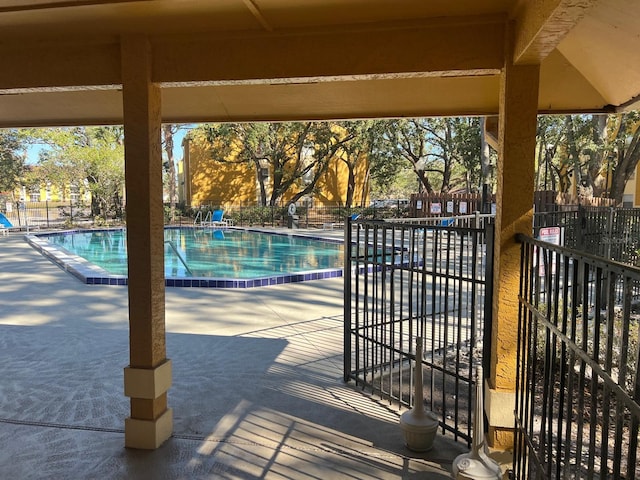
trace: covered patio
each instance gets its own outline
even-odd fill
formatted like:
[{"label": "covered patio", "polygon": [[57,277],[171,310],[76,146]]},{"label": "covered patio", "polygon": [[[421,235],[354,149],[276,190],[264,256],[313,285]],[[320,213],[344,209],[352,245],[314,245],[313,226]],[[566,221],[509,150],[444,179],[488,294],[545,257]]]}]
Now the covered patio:
[{"label": "covered patio", "polygon": [[[504,0],[447,2],[356,0],[293,2],[278,0],[175,1],[171,0],[0,0],[0,127],[105,124],[125,124],[128,242],[130,256],[128,302],[129,351],[124,393],[130,400],[128,413],[118,410],[125,422],[123,446],[156,450],[171,436],[184,413],[167,399],[167,391],[186,396],[182,377],[188,374],[173,364],[167,347],[166,308],[162,253],[163,244],[162,171],[160,132],[162,122],[271,121],[443,115],[497,115],[498,174],[491,366],[488,381],[489,442],[498,449],[510,449],[513,444],[511,408],[514,402],[520,249],[515,240],[516,233],[531,233],[536,117],[539,113],[570,112],[615,112],[638,107],[640,91],[639,3],[622,0],[570,0],[528,1]],[[25,301],[25,316],[42,298],[35,295]],[[58,362],[74,354],[73,347],[56,351]],[[104,357],[111,366],[121,366],[123,359]],[[219,311],[215,319],[223,329],[226,315]],[[62,302],[51,307],[63,312],[72,305]],[[119,385],[110,394],[121,397]]]},{"label": "covered patio", "polygon": [[123,448],[123,420],[129,407],[122,393],[122,366],[128,362],[127,304],[126,287],[84,285],[33,250],[18,234],[0,238],[0,302],[3,312],[0,322],[0,375],[3,379],[0,398],[0,476],[14,479],[87,478],[277,478],[300,479],[350,478],[358,479],[449,478],[453,458],[466,450],[466,445],[439,434],[433,451],[421,455],[406,450],[398,424],[400,408],[342,381],[342,284],[340,278],[259,289],[230,290],[175,288],[167,293],[167,350],[174,363],[174,387],[168,394],[175,413],[173,437],[153,452]]}]

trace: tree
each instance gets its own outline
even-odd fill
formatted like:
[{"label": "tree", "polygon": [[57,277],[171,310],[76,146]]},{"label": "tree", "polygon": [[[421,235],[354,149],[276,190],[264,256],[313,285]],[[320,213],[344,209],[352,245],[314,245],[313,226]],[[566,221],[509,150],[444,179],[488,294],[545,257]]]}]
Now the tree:
[{"label": "tree", "polygon": [[49,182],[59,186],[62,192],[74,184],[85,184],[92,196],[92,213],[106,218],[111,215],[122,217],[122,195],[124,187],[124,135],[122,126],[107,126],[103,127],[82,127],[29,130],[30,137],[46,144],[48,148],[40,153],[38,174],[41,182]]},{"label": "tree", "polygon": [[[346,167],[348,173],[346,198],[344,206],[348,208],[352,207],[356,198],[356,177],[359,171],[364,172],[367,177],[369,176],[369,161],[372,152],[374,139],[377,131],[377,126],[375,121],[350,121],[348,122],[338,122],[332,126],[331,131],[336,135],[335,143],[340,145],[337,155],[338,160]],[[360,204],[362,205],[367,196],[367,179],[362,183],[363,189],[360,195]]]},{"label": "tree", "polygon": [[[339,149],[354,138],[353,134],[347,133],[343,135],[333,131],[331,124],[324,122],[285,122],[281,123],[243,123],[206,125],[202,127],[211,146],[211,155],[214,160],[225,163],[248,163],[254,167],[260,186],[261,205],[277,205],[286,194],[291,195],[290,201],[294,202],[315,190],[318,181],[326,170],[330,159],[334,157]],[[268,169],[270,176],[270,195],[267,186],[267,179],[263,172],[264,168]]]},{"label": "tree", "polygon": [[626,184],[633,174],[640,160],[640,112],[632,112],[624,115],[611,115],[608,117],[609,129],[609,142],[611,146],[610,150],[605,150],[606,154],[606,172],[611,172],[609,197],[615,199],[618,204],[622,202]]},{"label": "tree", "polygon": [[17,130],[0,130],[0,192],[6,192],[12,195],[15,188],[20,185],[20,179],[25,171],[25,157],[18,152],[23,147],[24,139]]},{"label": "tree", "polygon": [[441,170],[431,155],[427,140],[426,119],[402,119],[389,121],[386,128],[385,137],[388,143],[387,147],[396,155],[404,158],[411,164],[421,186],[425,189],[427,193],[433,193],[435,189],[432,185],[429,173],[441,173]]},{"label": "tree", "polygon": [[538,116],[537,129],[537,137],[536,156],[537,160],[536,179],[536,189],[551,190],[555,191],[558,187],[560,191],[567,191],[569,187],[569,174],[568,163],[564,162],[564,166],[553,162],[559,149],[565,140],[565,131],[561,116],[548,115]]},{"label": "tree", "polygon": [[369,156],[369,167],[368,174],[370,178],[371,192],[373,198],[406,197],[410,192],[415,191],[415,176],[409,162],[403,156],[396,154],[397,150],[392,147],[393,143],[388,139],[392,137],[388,132],[394,128],[393,121],[385,120],[376,120],[367,131],[370,143]]},{"label": "tree", "polygon": [[488,179],[488,158],[487,164],[483,164],[483,139],[482,126],[479,117],[459,117],[461,118],[444,119],[450,121],[452,133],[450,141],[453,145],[452,152],[452,156],[455,160],[454,169],[454,175],[451,181],[452,186],[461,185],[463,180],[466,192],[479,191]]},{"label": "tree", "polygon": [[170,214],[169,212],[170,220],[173,222],[175,218],[175,206],[177,202],[177,177],[174,159],[173,156],[174,143],[173,138],[178,129],[178,125],[165,124],[162,126],[163,146],[164,148],[166,161],[163,162],[163,166],[168,176],[168,188],[169,196]]},{"label": "tree", "polygon": [[[596,197],[607,196],[621,203],[626,183],[634,172],[640,158],[640,115],[637,111],[624,114],[547,116],[540,117],[538,125],[538,185],[545,184],[550,180],[552,189],[568,193],[572,184],[576,189],[570,193]],[[544,175],[540,172],[544,164]],[[542,174],[544,182],[539,180]]]},{"label": "tree", "polygon": [[433,193],[437,190],[445,192],[460,184],[466,184],[468,188],[474,188],[481,183],[481,144],[480,123],[478,119],[456,118],[418,118],[394,120],[387,123],[385,137],[393,154],[405,158],[412,166],[422,188],[429,193]]}]

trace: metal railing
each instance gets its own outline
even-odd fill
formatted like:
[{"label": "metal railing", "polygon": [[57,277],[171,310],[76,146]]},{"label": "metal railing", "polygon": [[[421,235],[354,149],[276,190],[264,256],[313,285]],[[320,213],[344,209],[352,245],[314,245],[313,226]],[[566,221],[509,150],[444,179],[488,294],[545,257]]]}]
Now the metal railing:
[{"label": "metal railing", "polygon": [[639,344],[640,322],[638,299],[640,292],[640,269],[542,242],[520,235],[522,250],[516,388],[514,478],[632,479],[640,475],[638,456],[638,436],[640,421],[640,363]]},{"label": "metal railing", "polygon": [[411,369],[415,359],[415,337],[423,337],[424,353],[422,360],[425,379],[427,407],[437,414],[442,429],[470,444],[474,399],[473,360],[489,352],[491,287],[493,225],[486,230],[366,220],[351,221],[348,217],[345,222],[345,272],[352,272],[345,276],[344,381],[352,380],[394,403],[408,407],[412,404],[413,380]]},{"label": "metal railing", "polygon": [[407,223],[432,226],[451,226],[465,228],[471,228],[484,229],[486,225],[494,223],[495,214],[481,214],[478,210],[472,214],[467,215],[447,216],[422,217],[410,218],[398,218],[388,219],[386,221],[402,223]]},{"label": "metal railing", "polygon": [[537,213],[534,216],[534,232],[538,231],[541,227],[558,226],[563,229],[563,243],[566,247],[594,255],[630,264],[634,264],[640,261],[640,209],[624,209],[597,207],[580,207],[573,210]]},{"label": "metal railing", "polygon": [[16,228],[28,229],[29,227],[34,228],[49,228],[60,227],[74,223],[83,222],[91,222],[92,219],[89,207],[74,201],[67,200],[63,202],[52,202],[48,201],[40,202],[12,202],[0,205],[0,213],[3,213]]},{"label": "metal railing", "polygon": [[[313,206],[297,205],[295,212],[295,225],[300,228],[333,228],[338,226],[342,229],[344,217],[356,214],[372,219],[379,218],[394,218],[408,215],[408,208],[398,203],[397,205],[391,204],[382,207],[376,206],[365,207],[357,206],[352,207],[328,206]],[[275,206],[258,206],[254,205],[240,206],[229,205],[224,207],[210,206],[192,207],[193,216],[205,216],[207,212],[217,208],[223,208],[225,217],[233,220],[235,226],[254,226],[285,227],[289,225],[288,204]]]}]

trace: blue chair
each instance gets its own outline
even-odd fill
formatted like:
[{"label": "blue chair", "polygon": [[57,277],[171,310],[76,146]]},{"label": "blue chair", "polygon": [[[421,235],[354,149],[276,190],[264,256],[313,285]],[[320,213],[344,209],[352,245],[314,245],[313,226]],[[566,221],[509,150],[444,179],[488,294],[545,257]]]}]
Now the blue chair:
[{"label": "blue chair", "polygon": [[231,225],[230,221],[224,219],[224,211],[221,209],[210,212],[202,223],[202,226],[215,227],[227,227]]},{"label": "blue chair", "polygon": [[14,228],[13,224],[12,224],[4,214],[0,213],[0,234],[5,235],[7,235],[10,229]]}]

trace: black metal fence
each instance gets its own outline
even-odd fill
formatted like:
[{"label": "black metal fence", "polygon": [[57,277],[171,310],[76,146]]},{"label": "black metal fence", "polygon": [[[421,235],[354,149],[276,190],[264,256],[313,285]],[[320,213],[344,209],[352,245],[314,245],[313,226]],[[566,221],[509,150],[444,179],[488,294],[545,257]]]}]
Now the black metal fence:
[{"label": "black metal fence", "polygon": [[93,223],[94,219],[89,206],[75,201],[67,200],[68,201],[20,202],[8,202],[0,205],[0,212],[5,215],[15,228],[20,228],[24,230],[31,228],[60,228],[81,223]]},{"label": "black metal fence", "polygon": [[628,266],[521,236],[522,252],[518,344],[517,358],[516,425],[514,478],[632,479],[640,476],[638,437],[640,421],[640,355],[639,350],[640,316],[638,297],[640,293],[640,269]]},{"label": "black metal fence", "polygon": [[580,207],[572,210],[538,213],[534,215],[534,229],[535,235],[542,227],[555,226],[563,227],[563,245],[568,248],[633,265],[640,261],[640,209],[623,209],[596,207]]},{"label": "black metal fence", "polygon": [[[224,217],[233,220],[235,226],[293,227],[306,228],[321,228],[325,229],[342,228],[344,217],[356,214],[372,219],[381,218],[399,218],[406,217],[409,212],[407,205],[399,203],[389,202],[381,206],[359,207],[319,206],[315,207],[305,206],[297,206],[293,212],[289,212],[289,205],[273,206],[228,206],[224,208]],[[205,215],[206,212],[214,209],[213,207],[203,206],[188,209],[192,212],[203,211]]]},{"label": "black metal fence", "polygon": [[365,220],[347,221],[345,232],[345,271],[352,275],[345,274],[344,377],[396,403],[409,407],[413,398],[413,376],[411,370],[415,356],[415,338],[423,337],[424,353],[422,360],[424,368],[427,406],[438,415],[442,430],[450,432],[457,438],[470,442],[474,400],[473,363],[482,359],[482,352],[489,352],[490,326],[484,322],[490,318],[491,285],[493,226],[482,229],[437,226],[428,226],[423,224]]}]

